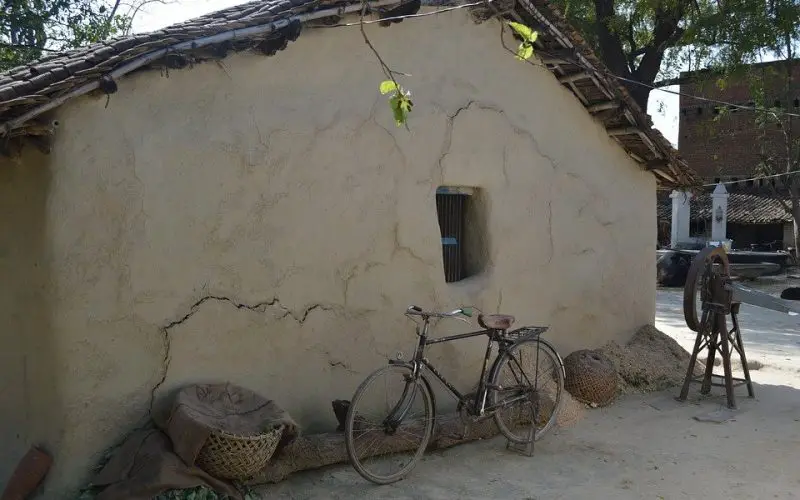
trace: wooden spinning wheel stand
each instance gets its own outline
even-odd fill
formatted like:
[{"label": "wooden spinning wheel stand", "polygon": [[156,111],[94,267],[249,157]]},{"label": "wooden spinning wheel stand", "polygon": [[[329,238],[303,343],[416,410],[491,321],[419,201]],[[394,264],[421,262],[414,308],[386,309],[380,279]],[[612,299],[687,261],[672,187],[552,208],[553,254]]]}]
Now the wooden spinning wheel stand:
[{"label": "wooden spinning wheel stand", "polygon": [[[684,316],[688,327],[697,333],[685,380],[678,401],[686,401],[691,382],[701,383],[701,394],[708,394],[713,386],[724,386],[726,390],[728,408],[736,409],[734,388],[743,385],[747,385],[749,398],[755,396],[748,368],[738,320],[740,302],[733,302],[733,288],[729,270],[729,264],[726,252],[723,247],[706,247],[693,260],[688,273],[684,289]],[[731,355],[734,350],[738,353],[743,367],[744,379],[732,377]],[[707,349],[706,367],[703,375],[694,376],[694,370],[699,354]],[[724,376],[713,374],[715,357],[717,353],[721,354]],[[699,319],[697,314],[696,301],[698,289],[702,304],[702,312]],[[733,328],[728,330],[726,318],[730,314]]]}]

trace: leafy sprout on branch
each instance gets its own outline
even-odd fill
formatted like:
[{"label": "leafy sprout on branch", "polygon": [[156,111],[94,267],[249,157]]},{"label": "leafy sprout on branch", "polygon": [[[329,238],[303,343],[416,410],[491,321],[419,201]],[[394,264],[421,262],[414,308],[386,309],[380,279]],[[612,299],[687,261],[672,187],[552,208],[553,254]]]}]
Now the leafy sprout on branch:
[{"label": "leafy sprout on branch", "polygon": [[522,61],[530,59],[534,52],[533,44],[538,37],[538,32],[523,24],[515,22],[509,22],[507,23],[518,36],[522,38],[522,41],[519,46],[516,53],[516,58]]},{"label": "leafy sprout on branch", "polygon": [[397,126],[407,126],[408,115],[412,109],[413,103],[410,98],[411,93],[400,86],[396,81],[390,80],[386,80],[380,83],[379,89],[382,95],[390,94],[389,103],[391,109]]},{"label": "leafy sprout on branch", "polygon": [[360,20],[360,30],[364,41],[375,56],[379,63],[382,71],[387,79],[380,84],[379,89],[382,95],[391,94],[389,102],[397,126],[405,126],[408,130],[407,119],[413,105],[410,99],[410,92],[402,88],[397,82],[396,75],[401,76],[410,76],[406,74],[396,71],[389,67],[366,34],[364,19],[368,11],[368,7],[367,0],[362,0],[362,6]]},{"label": "leafy sprout on branch", "polygon": [[[404,126],[408,130],[408,117],[413,107],[410,91],[402,87],[397,81],[396,76],[410,76],[394,70],[388,66],[367,35],[364,19],[368,12],[368,0],[362,0],[361,14],[359,23],[362,36],[366,44],[375,56],[386,78],[379,85],[379,90],[382,95],[389,95],[388,101],[395,122],[398,127]],[[516,59],[523,61],[529,60],[534,54],[534,43],[538,37],[538,32],[523,24],[516,22],[507,22],[507,24],[522,40],[516,51]]]}]

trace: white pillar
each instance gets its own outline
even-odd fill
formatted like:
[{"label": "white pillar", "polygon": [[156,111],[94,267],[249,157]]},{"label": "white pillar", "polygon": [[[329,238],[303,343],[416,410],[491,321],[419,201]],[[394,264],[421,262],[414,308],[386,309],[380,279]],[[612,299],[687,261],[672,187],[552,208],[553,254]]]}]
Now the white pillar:
[{"label": "white pillar", "polygon": [[722,241],[727,239],[727,212],[729,195],[723,183],[718,183],[712,195],[712,224],[711,239],[714,241]]},{"label": "white pillar", "polygon": [[689,241],[690,237],[690,201],[692,194],[687,192],[673,191],[670,196],[672,200],[671,242],[671,247],[675,247],[679,243]]}]

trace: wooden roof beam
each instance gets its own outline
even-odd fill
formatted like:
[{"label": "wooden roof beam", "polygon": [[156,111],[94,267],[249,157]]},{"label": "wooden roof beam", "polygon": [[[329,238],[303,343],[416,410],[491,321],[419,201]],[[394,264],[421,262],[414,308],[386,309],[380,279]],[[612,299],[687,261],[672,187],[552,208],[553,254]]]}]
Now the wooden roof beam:
[{"label": "wooden roof beam", "polygon": [[653,172],[658,175],[659,175],[669,182],[673,184],[678,184],[678,183],[677,179],[667,174],[659,169],[654,169]]},{"label": "wooden roof beam", "polygon": [[642,132],[638,128],[632,127],[616,127],[607,129],[607,133],[612,137],[616,136],[629,135],[638,135]]},{"label": "wooden roof beam", "polygon": [[664,168],[669,165],[669,160],[662,158],[656,158],[658,159],[653,159],[645,162],[644,166],[646,170],[652,170]]},{"label": "wooden roof beam", "polygon": [[581,71],[579,72],[570,74],[558,77],[558,81],[563,84],[577,81],[582,80],[590,79],[591,75],[586,72]]},{"label": "wooden roof beam", "polygon": [[542,51],[541,61],[545,64],[571,64],[575,65],[577,60],[575,55],[575,51],[571,49],[549,49]]},{"label": "wooden roof beam", "polygon": [[597,102],[586,107],[587,111],[593,114],[603,111],[615,109],[619,108],[621,105],[621,103],[617,101],[606,101],[604,102]]}]

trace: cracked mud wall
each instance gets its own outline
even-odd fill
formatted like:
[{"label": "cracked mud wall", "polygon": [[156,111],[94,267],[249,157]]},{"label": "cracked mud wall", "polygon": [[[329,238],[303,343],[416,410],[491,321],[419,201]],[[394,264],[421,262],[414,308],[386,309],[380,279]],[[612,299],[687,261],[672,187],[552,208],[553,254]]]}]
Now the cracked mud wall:
[{"label": "cracked mud wall", "polygon": [[50,177],[43,156],[34,154],[28,156],[25,161],[0,161],[0,437],[0,490],[4,487],[8,476],[30,446],[44,442],[50,446],[59,441],[62,429],[60,421],[51,419],[54,414],[60,415],[62,407],[59,391],[58,368],[59,364],[51,324],[51,302],[48,291],[50,283],[48,256],[46,204],[50,185]]},{"label": "cracked mud wall", "polygon": [[[640,325],[653,321],[655,297],[655,181],[637,168],[547,71],[519,63],[499,45],[497,24],[476,25],[461,11],[370,30],[374,44],[394,68],[414,74],[405,81],[415,97],[409,132],[395,127],[386,101],[376,90],[383,76],[357,30],[309,30],[276,57],[239,55],[160,78],[156,72],[125,78],[105,109],[105,98],[86,98],[62,108],[56,146],[45,167],[49,176],[39,200],[21,201],[16,214],[37,203],[47,265],[47,324],[34,334],[53,351],[36,359],[58,375],[50,422],[60,435],[33,425],[30,438],[51,442],[57,462],[47,482],[46,498],[60,498],[84,480],[103,451],[162,405],[173,391],[187,383],[227,379],[274,397],[309,431],[335,427],[330,400],[349,397],[366,374],[402,349],[408,356],[415,337],[402,312],[409,303],[436,309],[472,304],[488,312],[514,313],[521,324],[551,324],[549,336],[562,352],[628,338]],[[485,270],[461,283],[445,284],[434,193],[438,185],[480,187],[487,237]],[[460,387],[472,386],[485,346],[481,339],[432,347],[431,356]],[[42,303],[7,299],[2,314],[41,314]],[[21,224],[4,214],[4,229]]]}]

